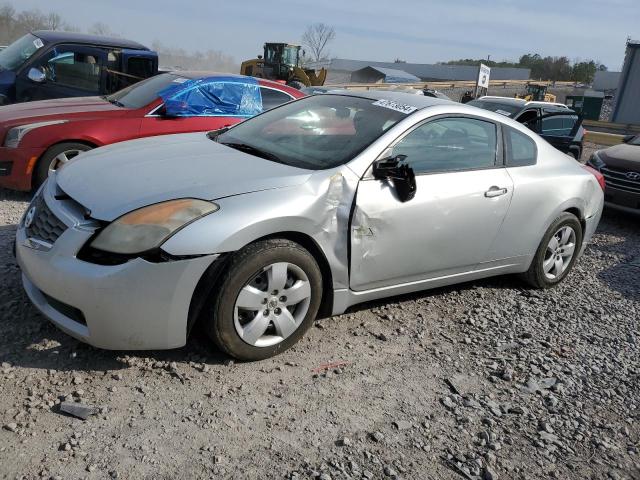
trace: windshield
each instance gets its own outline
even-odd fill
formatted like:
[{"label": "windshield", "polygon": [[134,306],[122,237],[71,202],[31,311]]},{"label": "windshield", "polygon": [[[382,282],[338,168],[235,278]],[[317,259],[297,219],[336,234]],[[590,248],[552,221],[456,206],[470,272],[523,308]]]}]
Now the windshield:
[{"label": "windshield", "polygon": [[504,116],[511,117],[521,111],[522,107],[518,105],[509,104],[486,100],[479,99],[477,100],[472,100],[466,104],[477,107],[482,109],[487,110],[504,115]]},{"label": "windshield", "polygon": [[290,47],[284,47],[282,62],[289,65],[296,66],[298,62],[298,47]]},{"label": "windshield", "polygon": [[318,170],[331,168],[348,162],[377,139],[387,130],[417,109],[406,105],[401,105],[394,102],[341,95],[326,94],[309,97],[276,108],[239,124],[228,131],[213,138],[220,143],[228,145],[243,151],[299,168]]},{"label": "windshield", "polygon": [[640,146],[640,135],[637,135],[635,138],[628,142],[629,145],[633,145]]},{"label": "windshield", "polygon": [[158,93],[172,83],[181,83],[189,80],[177,74],[165,73],[147,79],[130,86],[106,97],[107,100],[122,107],[133,109],[138,109],[148,105],[159,97]]},{"label": "windshield", "polygon": [[0,51],[0,68],[7,70],[16,70],[20,67],[40,49],[44,46],[43,40],[31,34],[27,34],[16,41],[4,49]]}]

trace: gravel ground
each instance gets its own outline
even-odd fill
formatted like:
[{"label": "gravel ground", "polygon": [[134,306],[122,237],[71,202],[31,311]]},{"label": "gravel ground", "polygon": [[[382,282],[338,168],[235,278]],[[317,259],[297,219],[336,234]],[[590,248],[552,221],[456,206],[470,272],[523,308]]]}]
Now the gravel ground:
[{"label": "gravel ground", "polygon": [[[549,291],[531,291],[513,277],[500,277],[364,305],[346,314],[318,322],[298,346],[276,358],[256,363],[235,363],[213,349],[199,333],[184,348],[165,352],[113,352],[97,350],[73,340],[49,324],[30,304],[22,290],[10,246],[19,217],[27,205],[28,195],[0,191],[0,478],[207,478],[352,479],[368,478],[445,479],[640,479],[640,231],[637,219],[607,211],[592,244],[565,283]],[[95,413],[85,421],[60,413],[61,402],[67,400],[95,407]]]}]

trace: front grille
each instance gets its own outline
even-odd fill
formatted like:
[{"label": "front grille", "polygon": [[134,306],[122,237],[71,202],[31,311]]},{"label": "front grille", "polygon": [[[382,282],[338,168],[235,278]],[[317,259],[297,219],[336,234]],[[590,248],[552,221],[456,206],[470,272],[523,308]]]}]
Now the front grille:
[{"label": "front grille", "polygon": [[52,213],[41,195],[39,195],[33,202],[25,218],[26,223],[31,209],[36,208],[31,223],[26,229],[27,237],[40,240],[52,244],[59,238],[62,233],[66,230],[67,226]]},{"label": "front grille", "polygon": [[[640,193],[640,172],[607,166],[600,169],[601,172],[605,178],[606,185],[621,190],[632,193]],[[633,179],[627,177],[627,173],[638,173],[639,178]]]}]

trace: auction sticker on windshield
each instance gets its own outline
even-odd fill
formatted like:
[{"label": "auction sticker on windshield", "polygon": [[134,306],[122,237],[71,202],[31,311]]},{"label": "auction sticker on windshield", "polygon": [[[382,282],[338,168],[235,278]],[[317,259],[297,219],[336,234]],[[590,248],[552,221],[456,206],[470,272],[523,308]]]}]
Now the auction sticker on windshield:
[{"label": "auction sticker on windshield", "polygon": [[382,99],[373,103],[373,105],[382,107],[397,111],[402,113],[409,114],[415,112],[418,108],[412,106],[399,103],[390,100]]},{"label": "auction sticker on windshield", "polygon": [[497,109],[495,112],[505,116],[510,117],[511,115],[511,113],[500,109]]},{"label": "auction sticker on windshield", "polygon": [[38,49],[42,48],[44,45],[43,41],[39,38],[37,38],[33,40],[33,42],[34,46]]}]

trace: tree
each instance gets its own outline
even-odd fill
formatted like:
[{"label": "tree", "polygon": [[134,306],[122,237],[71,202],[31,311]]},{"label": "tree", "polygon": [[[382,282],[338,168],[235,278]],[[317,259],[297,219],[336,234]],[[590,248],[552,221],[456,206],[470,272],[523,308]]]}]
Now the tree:
[{"label": "tree", "polygon": [[311,51],[311,57],[313,61],[325,60],[328,56],[328,51],[326,50],[328,43],[335,39],[335,31],[334,27],[321,23],[316,23],[307,27],[307,28],[302,37],[302,41]]},{"label": "tree", "polygon": [[45,21],[46,25],[46,29],[51,30],[62,30],[67,28],[61,17],[57,13],[51,12],[46,16]]},{"label": "tree", "polygon": [[96,35],[116,37],[119,36],[113,32],[109,26],[101,22],[97,22],[92,25],[88,31],[90,33]]}]

